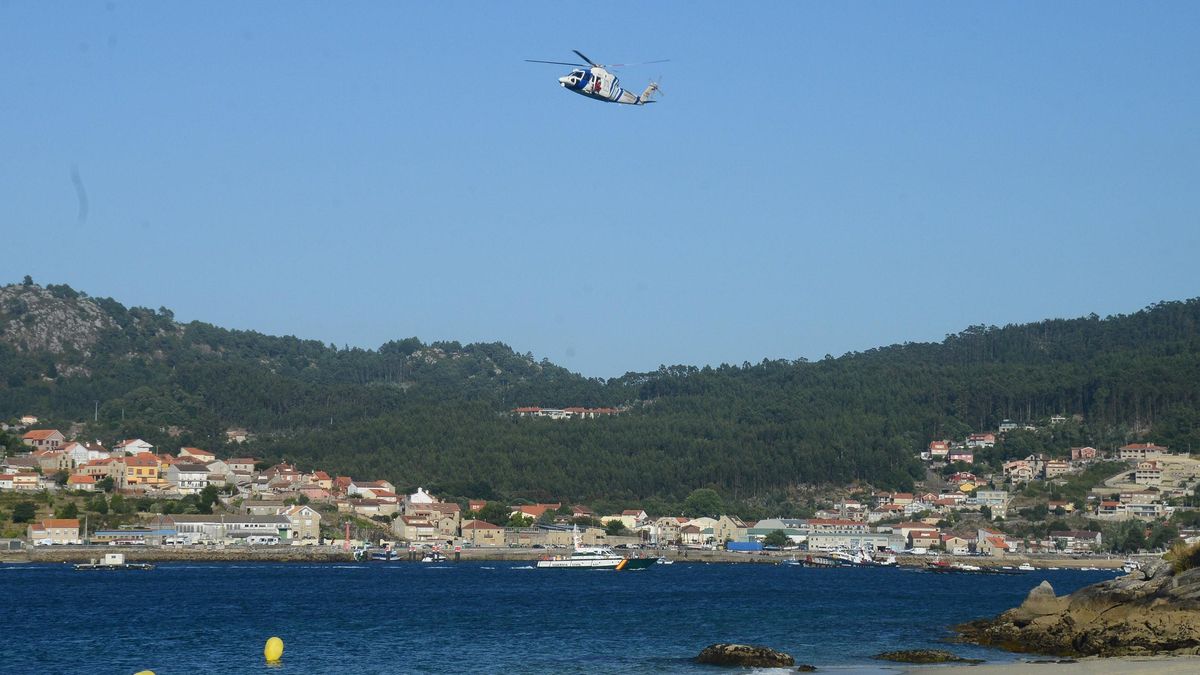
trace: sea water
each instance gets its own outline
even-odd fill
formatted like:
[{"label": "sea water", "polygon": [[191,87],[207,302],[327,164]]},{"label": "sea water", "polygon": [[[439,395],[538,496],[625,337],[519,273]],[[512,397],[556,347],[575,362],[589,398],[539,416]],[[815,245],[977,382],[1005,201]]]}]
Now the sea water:
[{"label": "sea water", "polygon": [[[149,669],[160,675],[179,673],[577,673],[712,672],[690,660],[711,642],[758,643],[793,654],[797,662],[849,671],[882,670],[872,655],[892,649],[943,648],[974,659],[1011,660],[1011,654],[947,642],[953,624],[998,613],[1020,603],[1031,588],[1046,578],[1060,595],[1113,576],[1113,572],[1047,571],[1013,576],[934,574],[902,569],[817,569],[765,564],[678,564],[634,572],[533,569],[528,563],[240,564],[161,564],[154,571],[78,572],[66,565],[0,565],[0,587],[4,594],[5,639],[0,641],[0,671],[15,673],[129,673]],[[264,664],[262,646],[270,636],[282,637],[286,649],[279,665]]]}]

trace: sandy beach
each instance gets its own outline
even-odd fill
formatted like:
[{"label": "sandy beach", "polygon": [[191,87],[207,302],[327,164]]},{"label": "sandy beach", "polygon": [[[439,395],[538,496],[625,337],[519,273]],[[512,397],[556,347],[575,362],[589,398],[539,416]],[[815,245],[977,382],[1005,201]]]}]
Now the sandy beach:
[{"label": "sandy beach", "polygon": [[1090,675],[1098,674],[1111,675],[1180,675],[1200,673],[1200,656],[1156,657],[1087,658],[1071,662],[1060,662],[1052,657],[1007,663],[990,663],[968,666],[925,666],[906,669],[905,673],[928,675],[935,671],[937,675]]}]

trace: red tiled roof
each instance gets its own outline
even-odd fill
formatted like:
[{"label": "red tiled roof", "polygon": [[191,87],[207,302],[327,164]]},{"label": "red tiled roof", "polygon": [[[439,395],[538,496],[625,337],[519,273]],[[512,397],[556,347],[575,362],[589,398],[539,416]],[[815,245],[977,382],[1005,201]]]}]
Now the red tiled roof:
[{"label": "red tiled roof", "polygon": [[473,529],[476,530],[503,530],[503,527],[479,520],[472,520],[462,526],[463,530]]},{"label": "red tiled roof", "polygon": [[77,519],[46,519],[42,521],[42,525],[46,528],[74,528],[78,529],[80,521]]},{"label": "red tiled roof", "polygon": [[23,439],[34,440],[44,440],[55,434],[62,434],[57,430],[51,429],[49,430],[32,430],[23,435]]}]

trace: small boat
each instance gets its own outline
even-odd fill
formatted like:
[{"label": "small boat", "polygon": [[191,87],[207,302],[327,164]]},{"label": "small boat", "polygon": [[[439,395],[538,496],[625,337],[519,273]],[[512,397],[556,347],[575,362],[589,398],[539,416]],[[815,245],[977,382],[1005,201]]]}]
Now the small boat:
[{"label": "small boat", "polygon": [[676,561],[663,557],[658,559],[656,564],[667,565],[672,565]]},{"label": "small boat", "polygon": [[425,554],[425,555],[421,560],[422,563],[438,563],[447,562],[448,559],[439,551],[435,550]]},{"label": "small boat", "polygon": [[851,563],[840,558],[827,555],[821,555],[807,555],[800,563],[803,567],[810,568],[827,568],[850,567]]},{"label": "small boat", "polygon": [[401,560],[401,554],[393,548],[390,547],[386,547],[378,550],[373,550],[369,552],[368,559],[372,561],[387,562],[392,562]]},{"label": "small boat", "polygon": [[124,554],[120,553],[106,553],[101,560],[93,559],[88,563],[79,563],[74,565],[74,569],[78,571],[105,570],[153,570],[155,565],[147,563],[126,563]]},{"label": "small boat", "polygon": [[1037,570],[1034,566],[1027,562],[1017,565],[1017,570],[1024,572],[1031,572]]},{"label": "small boat", "polygon": [[1128,559],[1124,561],[1121,569],[1126,573],[1132,573],[1138,571],[1140,568],[1140,564],[1136,561],[1132,559]]}]

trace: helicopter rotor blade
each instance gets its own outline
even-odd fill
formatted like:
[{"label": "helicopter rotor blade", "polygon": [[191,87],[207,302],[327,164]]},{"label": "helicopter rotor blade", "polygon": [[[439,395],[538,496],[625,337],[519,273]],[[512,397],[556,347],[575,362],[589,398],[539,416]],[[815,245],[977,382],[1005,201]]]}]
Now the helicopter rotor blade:
[{"label": "helicopter rotor blade", "polygon": [[571,50],[576,54],[582,59],[593,67],[602,67],[601,65],[594,62],[579,51],[577,50]]},{"label": "helicopter rotor blade", "polygon": [[587,65],[583,64],[552,61],[532,60],[526,59],[525,62],[540,63],[562,65],[581,67],[588,67]]},{"label": "helicopter rotor blade", "polygon": [[616,64],[609,64],[609,67],[617,68],[620,67],[629,67],[636,66],[659,63],[669,62],[671,59],[663,59],[661,60],[657,60],[642,62],[623,64],[620,63]]}]

